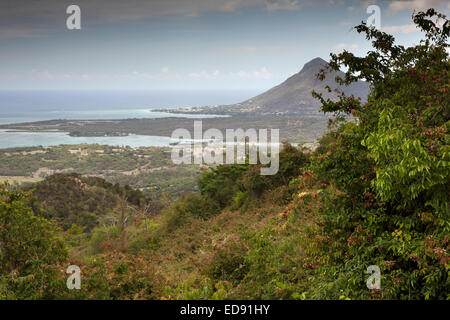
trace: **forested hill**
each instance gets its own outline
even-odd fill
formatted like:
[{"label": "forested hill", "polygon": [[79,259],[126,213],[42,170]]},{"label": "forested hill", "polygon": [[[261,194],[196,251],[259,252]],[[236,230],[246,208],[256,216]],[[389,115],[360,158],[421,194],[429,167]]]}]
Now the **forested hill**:
[{"label": "forested hill", "polygon": [[48,177],[44,180],[26,187],[25,190],[32,191],[35,198],[32,203],[33,211],[38,214],[43,211],[43,216],[56,224],[66,230],[75,225],[84,228],[88,231],[94,227],[99,225],[99,221],[107,215],[113,215],[118,209],[123,200],[127,205],[139,208],[144,206],[151,200],[138,190],[134,190],[128,186],[122,186],[110,183],[101,178],[95,177],[85,177],[75,173],[70,174],[55,174]]}]

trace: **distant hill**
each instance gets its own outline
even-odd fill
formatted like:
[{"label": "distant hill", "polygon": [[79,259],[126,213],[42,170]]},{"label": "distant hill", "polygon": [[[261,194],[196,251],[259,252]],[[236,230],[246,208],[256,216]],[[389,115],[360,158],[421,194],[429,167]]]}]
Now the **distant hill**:
[{"label": "distant hill", "polygon": [[[323,81],[317,79],[317,75],[321,70],[327,66],[327,62],[320,58],[315,58],[304,65],[301,71],[290,77],[279,85],[257,96],[240,103],[233,106],[233,111],[250,111],[265,114],[290,114],[319,115],[320,104],[317,99],[313,98],[311,93],[313,90],[324,93],[324,95],[331,98],[324,88],[327,84],[333,89],[339,87],[335,81],[335,77],[345,75],[341,72],[335,72],[328,74]],[[356,97],[361,97],[364,102],[369,92],[369,85],[365,82],[359,82],[346,87],[344,86],[340,88],[348,95],[352,94]]]}]

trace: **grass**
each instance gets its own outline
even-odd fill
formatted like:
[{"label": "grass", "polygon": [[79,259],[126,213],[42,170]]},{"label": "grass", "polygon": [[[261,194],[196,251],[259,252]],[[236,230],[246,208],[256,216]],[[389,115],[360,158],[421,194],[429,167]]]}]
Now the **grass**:
[{"label": "grass", "polygon": [[43,180],[42,178],[37,178],[16,176],[12,177],[6,176],[0,176],[0,181],[4,182],[5,181],[12,185],[17,185],[19,186],[23,184],[30,183],[34,183]]}]

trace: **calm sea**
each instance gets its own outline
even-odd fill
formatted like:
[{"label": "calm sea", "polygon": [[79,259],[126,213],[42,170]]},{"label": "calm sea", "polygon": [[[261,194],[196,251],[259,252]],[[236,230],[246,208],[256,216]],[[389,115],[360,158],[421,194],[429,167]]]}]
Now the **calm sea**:
[{"label": "calm sea", "polygon": [[[0,91],[0,124],[6,124],[58,119],[83,120],[145,118],[157,118],[173,116],[173,114],[150,112],[150,110],[163,108],[170,109],[184,107],[207,106],[229,104],[240,102],[258,94],[260,91],[201,90],[193,91],[182,90],[176,91],[164,90],[160,91]],[[0,130],[0,148],[41,145],[46,146],[62,144],[95,143],[114,145],[128,145],[133,147],[169,145],[170,139],[162,137],[141,136],[111,137],[71,137],[64,133],[36,133],[8,132]]]}]

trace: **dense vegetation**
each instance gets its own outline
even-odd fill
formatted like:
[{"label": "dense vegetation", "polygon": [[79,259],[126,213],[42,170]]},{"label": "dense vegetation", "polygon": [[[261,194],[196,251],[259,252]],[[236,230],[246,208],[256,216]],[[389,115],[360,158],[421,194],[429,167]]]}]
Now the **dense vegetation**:
[{"label": "dense vegetation", "polygon": [[57,297],[54,290],[64,283],[57,282],[59,272],[53,265],[67,258],[67,253],[63,241],[58,236],[55,228],[46,219],[34,214],[30,207],[26,205],[30,195],[21,191],[9,191],[1,184],[0,192],[0,299],[53,298]]},{"label": "dense vegetation", "polygon": [[[371,82],[371,93],[366,103],[341,94],[339,101],[330,101],[317,94],[324,112],[335,112],[338,118],[330,126],[330,132],[321,139],[319,148],[313,153],[285,144],[280,154],[280,171],[274,176],[260,176],[260,165],[223,165],[206,170],[198,181],[199,194],[187,193],[155,215],[152,208],[158,202],[128,188],[71,175],[59,175],[35,186],[37,201],[26,192],[4,187],[0,190],[0,261],[1,267],[0,298],[201,299],[449,299],[450,279],[449,275],[450,215],[448,204],[450,186],[449,113],[450,109],[448,39],[450,28],[449,21],[431,9],[414,15],[414,21],[426,34],[426,39],[415,47],[406,48],[396,45],[393,37],[362,24],[355,29],[372,41],[374,49],[365,57],[356,57],[348,52],[331,56],[330,68],[336,71],[342,66],[348,67],[345,77],[337,80],[343,84],[364,78]],[[71,263],[82,267],[82,290],[67,290],[64,286],[65,272],[57,272]],[[366,269],[375,264],[381,269],[381,288],[368,290]],[[97,196],[104,194],[117,200],[116,206],[107,206],[112,219],[105,223]],[[59,211],[50,208],[63,206],[62,196],[68,192],[74,200],[65,210]],[[91,220],[77,217],[76,211],[91,213],[101,223],[91,224]],[[56,229],[65,219],[73,225],[64,231]],[[78,201],[85,197],[95,200],[91,207]],[[437,27],[432,18],[444,20],[443,27]],[[47,212],[33,211],[34,202]],[[55,182],[61,185],[61,190],[52,189]],[[56,220],[52,225],[45,217]],[[90,187],[84,189],[78,180]]]},{"label": "dense vegetation", "polygon": [[394,37],[362,25],[357,27],[358,32],[364,32],[376,49],[363,58],[358,58],[347,52],[332,56],[330,67],[335,69],[342,65],[348,66],[346,77],[338,80],[347,83],[363,78],[371,81],[372,89],[367,105],[362,105],[352,97],[343,97],[339,102],[323,101],[323,110],[352,114],[358,121],[345,123],[328,135],[329,141],[315,165],[315,171],[319,177],[325,178],[339,190],[339,194],[328,192],[323,197],[322,231],[324,238],[321,244],[327,248],[327,262],[323,270],[324,291],[322,297],[329,296],[339,288],[345,295],[367,298],[371,296],[360,280],[363,272],[368,265],[378,265],[383,275],[383,290],[378,294],[383,298],[424,298],[443,299],[449,297],[448,258],[450,222],[448,205],[450,168],[449,137],[450,121],[450,65],[446,49],[450,26],[447,20],[441,29],[428,19],[434,17],[445,19],[432,9],[414,16],[414,21],[426,34],[427,38],[416,47],[406,48],[394,44]]},{"label": "dense vegetation", "polygon": [[35,200],[31,204],[33,211],[38,215],[41,211],[43,217],[66,230],[75,225],[84,228],[88,231],[99,224],[102,217],[112,213],[118,206],[122,199],[129,205],[137,208],[141,208],[145,206],[149,200],[141,191],[132,189],[128,186],[123,187],[118,184],[113,184],[108,182],[103,179],[95,177],[83,177],[77,174],[55,174],[36,184],[23,188],[26,190],[32,190]]}]

